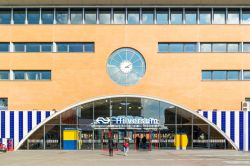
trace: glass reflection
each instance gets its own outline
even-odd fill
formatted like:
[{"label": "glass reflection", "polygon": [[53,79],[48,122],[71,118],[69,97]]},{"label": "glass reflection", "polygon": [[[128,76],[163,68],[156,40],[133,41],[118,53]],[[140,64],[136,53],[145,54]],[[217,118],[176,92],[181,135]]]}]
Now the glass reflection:
[{"label": "glass reflection", "polygon": [[239,24],[240,22],[240,11],[237,9],[228,9],[227,20],[227,24]]},{"label": "glass reflection", "polygon": [[25,9],[13,9],[13,16],[14,24],[25,24],[25,22],[26,14]]},{"label": "glass reflection", "polygon": [[42,24],[53,24],[54,22],[54,9],[42,9],[42,15],[41,16],[42,20]]},{"label": "glass reflection", "polygon": [[125,24],[125,10],[123,9],[114,9],[113,14],[114,20],[114,24]]},{"label": "glass reflection", "polygon": [[199,13],[200,13],[199,16],[199,23],[202,24],[211,24],[212,23],[211,18],[212,18],[211,15],[211,9],[202,9],[204,10],[200,10]]},{"label": "glass reflection", "polygon": [[87,9],[84,11],[85,15],[84,13],[85,17],[85,24],[96,24],[97,22],[97,13],[96,15],[97,11],[94,9]]},{"label": "glass reflection", "polygon": [[157,9],[156,12],[156,23],[159,24],[168,24],[169,22],[169,13],[168,9]]},{"label": "glass reflection", "polygon": [[226,17],[226,13],[225,9],[217,9],[213,11],[214,15],[213,18],[214,16],[214,22],[212,23],[217,24],[225,24]]},{"label": "glass reflection", "polygon": [[188,9],[190,10],[186,10],[185,13],[185,24],[197,24],[197,9]]},{"label": "glass reflection", "polygon": [[128,19],[127,17],[128,21],[127,19],[128,24],[139,24],[140,22],[140,13],[139,9],[128,9]]},{"label": "glass reflection", "polygon": [[245,24],[250,24],[250,10],[248,9],[242,9],[242,23]]},{"label": "glass reflection", "polygon": [[28,9],[27,14],[28,20],[28,24],[39,24],[40,20],[40,9]]},{"label": "glass reflection", "polygon": [[0,24],[10,24],[11,20],[11,10],[9,9],[1,9],[0,12]]},{"label": "glass reflection", "polygon": [[154,24],[154,10],[152,9],[143,9],[142,12],[142,24]]},{"label": "glass reflection", "polygon": [[182,24],[183,22],[183,11],[181,10],[171,10],[171,24]]},{"label": "glass reflection", "polygon": [[56,20],[57,24],[68,24],[68,9],[56,9]]},{"label": "glass reflection", "polygon": [[110,24],[111,22],[111,10],[109,9],[103,9],[101,10],[100,8],[99,13],[99,24]]},{"label": "glass reflection", "polygon": [[83,10],[81,9],[70,9],[70,14],[71,24],[82,24],[83,22]]}]

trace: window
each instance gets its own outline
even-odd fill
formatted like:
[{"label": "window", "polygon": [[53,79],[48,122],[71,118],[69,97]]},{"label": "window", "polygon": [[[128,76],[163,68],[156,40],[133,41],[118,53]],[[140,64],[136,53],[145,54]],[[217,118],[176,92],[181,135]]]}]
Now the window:
[{"label": "window", "polygon": [[239,47],[240,49],[239,44],[240,43],[228,43],[227,45],[228,49],[227,47],[227,52],[239,52],[240,51]]},{"label": "window", "polygon": [[174,9],[176,10],[171,10],[171,24],[182,24],[183,22],[183,10],[181,9],[178,10]]},{"label": "window", "polygon": [[211,43],[201,43],[200,46],[200,51],[203,52],[212,52],[212,47]]},{"label": "window", "polygon": [[211,24],[211,9],[200,9],[199,14],[199,23],[202,24]]},{"label": "window", "polygon": [[52,52],[52,43],[44,43],[42,44],[41,45],[41,52]]},{"label": "window", "polygon": [[185,24],[197,24],[197,9],[186,9],[185,14]]},{"label": "window", "polygon": [[23,71],[14,71],[14,80],[25,80],[25,72]]},{"label": "window", "polygon": [[6,70],[5,72],[5,70],[1,70],[0,73],[0,80],[9,80],[9,74],[10,72]]},{"label": "window", "polygon": [[10,24],[11,18],[11,10],[9,9],[1,9],[0,14],[0,24]]},{"label": "window", "polygon": [[169,21],[169,15],[168,11],[169,13],[168,9],[157,9],[156,12],[156,23],[159,24],[167,24],[169,23],[168,19]]},{"label": "window", "polygon": [[248,9],[242,9],[242,23],[245,24],[250,24],[250,10]]},{"label": "window", "polygon": [[82,9],[70,9],[70,14],[71,24],[82,24],[83,22],[83,13]]},{"label": "window", "polygon": [[25,48],[25,44],[23,43],[14,43],[14,51],[17,52],[25,52],[26,51]]},{"label": "window", "polygon": [[244,70],[243,73],[243,80],[250,80],[250,71],[248,71]]},{"label": "window", "polygon": [[64,43],[57,43],[57,52],[68,52],[68,44]]},{"label": "window", "polygon": [[39,24],[40,20],[40,9],[28,9],[27,14],[28,20],[28,24]]},{"label": "window", "polygon": [[169,51],[168,48],[168,44],[164,43],[159,43],[158,46],[158,51],[161,52],[168,52]]},{"label": "window", "polygon": [[40,52],[40,44],[36,43],[30,43],[26,45],[26,52]]},{"label": "window", "polygon": [[84,43],[84,52],[94,52],[95,48],[94,47],[94,43]]},{"label": "window", "polygon": [[73,43],[69,44],[69,52],[83,52],[83,44],[81,43]]},{"label": "window", "polygon": [[240,71],[228,71],[227,74],[227,80],[240,80]]},{"label": "window", "polygon": [[143,9],[142,12],[142,24],[154,24],[154,10],[152,9]]},{"label": "window", "polygon": [[0,110],[7,110],[8,108],[8,98],[0,98]]},{"label": "window", "polygon": [[212,80],[212,72],[210,71],[202,71],[202,80]]},{"label": "window", "polygon": [[211,46],[213,46],[212,50],[214,51],[212,52],[226,52],[227,50],[227,48],[226,43],[213,43],[213,45]]},{"label": "window", "polygon": [[123,9],[114,9],[114,13],[113,11],[114,15],[113,13],[114,20],[114,24],[125,24],[125,10]]},{"label": "window", "polygon": [[54,22],[54,9],[42,9],[42,16],[41,14],[42,20],[42,24],[53,24]]},{"label": "window", "polygon": [[26,76],[27,80],[51,80],[51,72],[49,71],[26,71]]},{"label": "window", "polygon": [[169,46],[169,52],[183,52],[183,44],[181,43],[170,43]]},{"label": "window", "polygon": [[9,52],[9,43],[0,43],[0,52]]},{"label": "window", "polygon": [[96,13],[97,13],[96,9],[85,9],[84,14],[85,12],[85,24],[96,24],[97,22],[97,17]]},{"label": "window", "polygon": [[197,52],[197,47],[196,43],[185,43],[184,46],[184,52]]},{"label": "window", "polygon": [[138,9],[128,9],[128,21],[127,19],[128,24],[139,24],[140,22],[140,10]]},{"label": "window", "polygon": [[212,79],[215,80],[226,80],[227,78],[227,72],[225,71],[213,71],[212,74]]},{"label": "window", "polygon": [[56,9],[56,20],[57,24],[68,24],[68,9]]},{"label": "window", "polygon": [[26,13],[25,9],[13,9],[13,16],[14,24],[25,24]]},{"label": "window", "polygon": [[250,52],[250,43],[244,43],[243,46],[243,52]]},{"label": "window", "polygon": [[99,9],[99,24],[110,24],[111,22],[111,10],[109,9]]},{"label": "window", "polygon": [[239,24],[240,22],[240,11],[237,9],[228,9],[228,11],[227,24]]},{"label": "window", "polygon": [[214,9],[213,14],[214,14],[214,18],[213,23],[216,24],[225,24],[226,17],[226,13],[225,9]]}]

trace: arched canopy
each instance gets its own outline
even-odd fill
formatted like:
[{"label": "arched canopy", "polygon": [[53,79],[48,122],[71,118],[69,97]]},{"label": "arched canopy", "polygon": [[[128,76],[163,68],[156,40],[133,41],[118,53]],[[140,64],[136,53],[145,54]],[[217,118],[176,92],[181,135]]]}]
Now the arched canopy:
[{"label": "arched canopy", "polygon": [[[15,148],[15,150],[19,149],[22,145],[22,150],[27,144],[28,149],[61,149],[62,145],[62,131],[64,128],[71,127],[81,128],[81,130],[91,133],[91,139],[93,139],[93,147],[95,147],[94,140],[99,138],[93,136],[91,130],[94,134],[93,123],[99,117],[108,118],[106,117],[126,116],[150,118],[159,119],[159,124],[158,129],[160,134],[156,137],[161,141],[161,139],[171,139],[169,142],[173,139],[173,135],[180,133],[184,133],[188,135],[190,148],[220,148],[222,149],[232,147],[237,150],[238,149],[231,139],[226,136],[224,132],[219,129],[218,127],[196,112],[188,109],[181,106],[165,100],[153,97],[134,95],[116,95],[110,96],[100,97],[80,102],[72,105],[56,113],[47,119],[30,132]],[[49,143],[54,142],[53,146]],[[171,147],[171,144],[165,147]],[[166,145],[163,143],[162,147]],[[92,146],[88,147],[92,149]]]}]

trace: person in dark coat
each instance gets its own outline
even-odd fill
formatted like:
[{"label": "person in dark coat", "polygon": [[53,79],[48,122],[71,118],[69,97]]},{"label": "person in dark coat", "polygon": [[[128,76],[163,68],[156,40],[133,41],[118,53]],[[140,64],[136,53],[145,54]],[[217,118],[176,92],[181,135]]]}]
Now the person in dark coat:
[{"label": "person in dark coat", "polygon": [[114,144],[113,139],[110,138],[108,141],[109,155],[109,156],[113,156],[113,152]]}]

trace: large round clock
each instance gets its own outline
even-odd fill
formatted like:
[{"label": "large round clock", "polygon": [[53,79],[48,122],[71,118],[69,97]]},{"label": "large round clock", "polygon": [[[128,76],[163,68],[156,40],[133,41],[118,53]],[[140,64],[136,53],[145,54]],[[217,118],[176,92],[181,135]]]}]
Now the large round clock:
[{"label": "large round clock", "polygon": [[130,48],[120,48],[112,53],[109,58],[107,64],[107,70],[110,77],[113,81],[120,85],[125,86],[133,85],[137,83],[144,75],[145,74],[146,66],[145,61],[143,57],[139,52],[134,49]]}]

